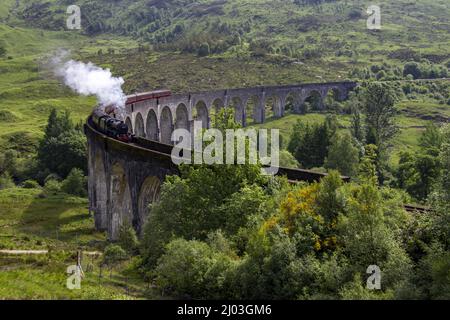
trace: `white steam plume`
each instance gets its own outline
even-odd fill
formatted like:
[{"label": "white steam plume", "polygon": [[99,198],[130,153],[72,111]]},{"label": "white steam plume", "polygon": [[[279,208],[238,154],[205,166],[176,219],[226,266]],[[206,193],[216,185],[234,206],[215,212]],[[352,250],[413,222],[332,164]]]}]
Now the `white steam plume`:
[{"label": "white steam plume", "polygon": [[78,93],[86,96],[91,95],[96,95],[98,102],[103,108],[112,105],[118,108],[119,114],[123,113],[126,101],[126,97],[122,89],[124,82],[123,77],[114,77],[109,69],[103,69],[90,62],[86,63],[72,60],[66,60],[67,52],[63,52],[53,58],[53,62],[56,66],[56,75],[62,78],[65,84]]}]

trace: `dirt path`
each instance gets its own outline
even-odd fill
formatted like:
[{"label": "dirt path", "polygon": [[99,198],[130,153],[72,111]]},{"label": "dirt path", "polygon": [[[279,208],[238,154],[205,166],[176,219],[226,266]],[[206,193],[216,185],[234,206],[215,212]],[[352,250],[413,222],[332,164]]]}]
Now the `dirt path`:
[{"label": "dirt path", "polygon": [[48,252],[48,250],[0,250],[0,254],[4,254],[19,255],[32,255],[43,254],[47,254]]},{"label": "dirt path", "polygon": [[[47,254],[48,252],[48,250],[0,250],[0,254],[20,255],[32,255]],[[103,254],[100,252],[93,251],[91,252],[87,251],[82,253],[84,254],[82,255],[93,256],[98,256]]]}]

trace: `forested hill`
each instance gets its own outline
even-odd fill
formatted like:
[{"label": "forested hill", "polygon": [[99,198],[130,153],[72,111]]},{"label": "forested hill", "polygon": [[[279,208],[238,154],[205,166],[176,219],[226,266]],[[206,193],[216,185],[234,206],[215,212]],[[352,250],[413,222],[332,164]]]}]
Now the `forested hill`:
[{"label": "forested hill", "polygon": [[[428,59],[440,63],[449,58],[450,28],[450,2],[446,0],[399,0],[393,1],[381,0],[377,2],[381,9],[382,24],[383,32],[370,32],[366,26],[367,15],[366,10],[374,1],[359,0],[355,1],[339,0],[182,0],[80,0],[76,2],[81,8],[83,32],[89,35],[109,33],[131,36],[144,42],[175,51],[202,53],[222,53],[232,50],[243,42],[248,44],[254,54],[279,53],[289,57],[320,57],[329,54],[353,57],[356,55],[389,54],[394,58],[397,56],[409,58],[415,53],[401,48],[407,47],[414,48],[427,55]],[[9,14],[2,19],[4,23],[20,21],[29,26],[55,30],[64,30],[66,20],[66,9],[74,1],[62,0],[41,0],[19,1],[5,0],[4,6],[9,5]]]}]

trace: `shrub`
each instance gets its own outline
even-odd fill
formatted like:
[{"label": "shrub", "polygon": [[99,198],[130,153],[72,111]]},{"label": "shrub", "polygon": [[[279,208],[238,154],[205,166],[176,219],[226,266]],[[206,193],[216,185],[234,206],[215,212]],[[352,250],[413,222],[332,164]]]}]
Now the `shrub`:
[{"label": "shrub", "polygon": [[127,221],[126,221],[120,226],[119,230],[118,241],[119,245],[129,253],[131,254],[135,253],[138,246],[138,241],[136,233],[134,229],[131,224]]},{"label": "shrub", "polygon": [[358,165],[359,161],[359,149],[354,146],[351,135],[348,133],[341,134],[337,134],[331,138],[331,144],[328,151],[328,155],[325,161],[325,167],[329,169],[335,169],[344,175],[350,176],[354,176],[357,172]]},{"label": "shrub", "polygon": [[206,56],[210,54],[210,48],[208,43],[204,43],[199,47],[198,51],[198,55],[201,57]]},{"label": "shrub", "polygon": [[13,182],[12,178],[8,172],[6,172],[1,175],[0,176],[0,190],[5,189],[11,188],[15,186],[14,182]]},{"label": "shrub", "polygon": [[230,258],[224,254],[215,251],[207,244],[203,242],[193,240],[189,241],[182,239],[177,239],[170,242],[166,247],[165,254],[158,260],[158,264],[155,270],[157,285],[171,295],[177,297],[186,297],[194,299],[213,299],[224,298],[225,294],[224,287],[224,281],[226,273],[232,267],[232,262]]},{"label": "shrub", "polygon": [[77,196],[84,197],[87,195],[87,180],[82,171],[83,170],[81,170],[77,168],[73,168],[65,180],[62,182],[61,189],[65,193]]},{"label": "shrub", "polygon": [[107,265],[111,267],[115,265],[117,263],[126,259],[127,255],[125,251],[121,246],[113,244],[110,244],[105,248],[104,253],[103,260],[103,264]]},{"label": "shrub", "polygon": [[[196,167],[190,166],[181,166],[181,176],[172,176],[167,178],[161,189],[161,198],[159,202],[152,205],[152,213],[149,217],[144,229],[143,246],[143,255],[147,265],[155,265],[158,257],[162,254],[164,246],[174,237],[181,237],[188,240],[193,239],[205,240],[209,232],[220,229],[227,235],[232,235],[247,223],[249,217],[260,212],[264,208],[263,203],[266,199],[265,192],[260,186],[265,183],[266,177],[262,175],[259,166],[251,165],[229,166],[205,166]],[[206,185],[210,192],[205,192]]]},{"label": "shrub", "polygon": [[50,179],[45,182],[43,193],[48,196],[51,195],[55,195],[61,192],[61,183],[56,180],[52,179]]},{"label": "shrub", "polygon": [[420,78],[422,74],[420,69],[420,65],[418,63],[414,62],[409,62],[404,65],[403,75],[405,76],[412,75],[414,79],[416,79]]},{"label": "shrub", "polygon": [[291,168],[298,168],[301,166],[300,165],[296,159],[289,151],[285,150],[281,150],[280,153],[280,159],[279,159],[281,168],[282,167]]},{"label": "shrub", "polygon": [[22,187],[26,189],[36,189],[40,188],[40,186],[38,182],[34,180],[27,180],[22,183]]},{"label": "shrub", "polygon": [[450,251],[445,251],[441,245],[436,242],[424,247],[426,254],[419,261],[414,271],[409,274],[409,278],[398,286],[396,292],[396,298],[401,299],[435,299],[446,300],[450,299]]},{"label": "shrub", "polygon": [[353,195],[348,201],[348,215],[340,217],[338,224],[339,236],[344,252],[352,263],[348,268],[354,273],[358,273],[363,274],[368,266],[374,264],[379,266],[383,273],[383,288],[392,288],[398,283],[404,280],[411,270],[411,263],[410,259],[396,237],[396,233],[389,225],[384,212],[391,210],[387,208],[380,192],[372,182],[366,182],[352,191]]},{"label": "shrub", "polygon": [[51,173],[47,175],[44,180],[44,184],[51,180],[55,180],[55,181],[59,182],[61,181],[61,177],[59,175],[52,173]]},{"label": "shrub", "polygon": [[287,236],[278,233],[274,238],[270,246],[264,243],[266,240],[262,237],[253,240],[249,252],[249,256],[243,259],[240,265],[230,271],[228,278],[231,293],[233,299],[295,299],[299,289],[299,269],[296,265],[296,253],[295,242],[290,240]]},{"label": "shrub", "polygon": [[14,150],[6,150],[0,159],[0,171],[4,172],[8,172],[11,176],[15,177],[17,172],[18,160],[18,155],[16,151]]},{"label": "shrub", "polygon": [[348,14],[349,19],[354,20],[356,20],[362,18],[363,14],[362,15],[362,10],[359,8],[352,8]]},{"label": "shrub", "polygon": [[340,289],[339,294],[341,299],[346,300],[371,300],[392,299],[393,297],[393,292],[389,291],[385,293],[379,291],[375,291],[369,290],[363,286],[363,282],[359,273],[354,275],[354,280],[346,284]]}]

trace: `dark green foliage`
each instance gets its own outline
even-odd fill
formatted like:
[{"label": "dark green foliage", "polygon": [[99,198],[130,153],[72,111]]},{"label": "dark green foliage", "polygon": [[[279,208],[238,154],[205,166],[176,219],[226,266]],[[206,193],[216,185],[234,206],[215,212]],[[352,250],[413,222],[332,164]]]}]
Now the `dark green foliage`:
[{"label": "dark green foliage", "polygon": [[329,148],[328,155],[325,161],[325,167],[329,169],[334,169],[338,170],[342,174],[348,176],[352,176],[356,175],[358,169],[359,157],[359,150],[354,145],[353,139],[350,134],[346,133],[347,134],[336,134],[332,137],[331,144]]},{"label": "dark green foliage", "polygon": [[403,75],[405,76],[409,75],[409,74],[413,76],[414,79],[416,79],[420,78],[422,74],[420,68],[419,64],[415,62],[409,62],[405,64],[403,71]]},{"label": "dark green foliage", "polygon": [[293,129],[288,147],[289,152],[293,154],[299,163],[305,168],[321,167],[324,163],[331,141],[332,136],[335,134],[337,127],[336,119],[330,116],[321,124],[315,124],[311,125],[307,123],[306,125],[299,120]]},{"label": "dark green foliage", "polygon": [[363,110],[365,117],[365,121],[367,129],[367,143],[372,143],[377,145],[379,152],[384,152],[389,145],[391,140],[398,132],[398,127],[395,122],[395,115],[398,113],[394,106],[397,97],[395,92],[387,85],[380,83],[369,83],[363,93]]},{"label": "dark green foliage", "polygon": [[45,132],[44,139],[41,141],[38,152],[38,159],[41,167],[59,175],[65,178],[73,168],[78,168],[87,173],[86,147],[86,139],[79,127],[74,126],[70,119],[70,114],[67,112],[59,116],[56,112],[56,110],[52,110]]},{"label": "dark green foliage", "polygon": [[74,127],[72,122],[70,119],[70,113],[66,111],[62,115],[58,115],[57,111],[56,109],[52,109],[49,116],[45,132],[44,140],[48,140],[51,138],[58,138],[62,134],[73,129]]},{"label": "dark green foliage", "polygon": [[436,242],[425,248],[426,254],[418,263],[416,269],[410,273],[408,279],[397,288],[396,296],[400,299],[429,299],[448,300],[450,297],[450,251],[445,251],[443,247]]},{"label": "dark green foliage", "polygon": [[150,263],[154,263],[156,258],[160,255],[164,244],[168,241],[172,235],[189,239],[204,239],[210,231],[221,229],[227,234],[235,234],[240,227],[244,226],[251,215],[260,212],[262,203],[264,199],[264,193],[260,187],[252,184],[261,182],[260,171],[259,167],[226,165],[224,166],[218,165],[216,166],[195,168],[191,167],[183,167],[181,177],[175,176],[169,177],[163,185],[161,192],[161,202],[152,206],[152,212],[145,227],[144,240],[145,253]]},{"label": "dark green foliage", "polygon": [[439,159],[434,156],[426,154],[419,154],[412,156],[407,153],[402,153],[400,157],[398,172],[398,182],[399,186],[407,191],[417,199],[422,200],[426,199],[432,188],[435,180],[438,176],[440,171],[440,166]]},{"label": "dark green foliage", "polygon": [[[404,249],[405,233],[409,227],[417,223],[422,227],[414,232],[433,230],[414,216],[406,215],[399,205],[401,197],[394,189],[384,190],[376,186],[374,153],[370,148],[363,162],[364,174],[360,184],[344,184],[335,171],[316,186],[298,186],[303,190],[297,204],[291,207],[282,204],[279,210],[287,212],[286,220],[277,219],[278,212],[262,222],[247,224],[248,241],[243,252],[237,255],[233,249],[235,245],[220,232],[211,233],[202,241],[196,240],[174,239],[167,244],[153,271],[159,289],[165,294],[178,298],[201,299],[388,299],[447,298],[449,293],[448,272],[448,252],[440,246],[434,246],[417,255]],[[370,291],[366,287],[366,270],[369,265],[378,265],[382,272],[381,290]],[[321,248],[315,245],[307,246],[308,237],[317,242],[317,235],[322,239],[336,239],[335,245]],[[306,199],[310,196],[314,203]],[[427,240],[422,235],[418,239]]]},{"label": "dark green foliage", "polygon": [[201,57],[206,56],[210,54],[210,48],[208,43],[203,43],[200,47],[198,51],[198,55]]},{"label": "dark green foliage", "polygon": [[49,196],[56,195],[61,192],[61,184],[58,180],[54,179],[48,179],[45,183],[42,195],[45,196]]},{"label": "dark green foliage", "polygon": [[396,174],[398,186],[405,190],[417,199],[422,200],[426,199],[434,187],[436,181],[440,175],[441,171],[441,163],[439,157],[439,153],[444,140],[444,136],[435,125],[429,125],[420,138],[420,151],[414,154],[406,152],[401,153],[399,162],[399,166]]},{"label": "dark green foliage", "polygon": [[112,267],[127,258],[127,254],[126,254],[125,250],[118,245],[113,244],[109,244],[105,249],[103,255],[103,264],[108,265],[106,266]]},{"label": "dark green foliage", "polygon": [[360,144],[364,144],[366,140],[366,129],[363,121],[361,112],[359,108],[352,108],[352,113],[351,126],[350,130],[352,135]]},{"label": "dark green foliage", "polygon": [[40,186],[38,182],[34,180],[27,180],[22,183],[22,187],[26,189],[35,189],[40,188]]},{"label": "dark green foliage", "polygon": [[139,244],[136,233],[134,229],[129,221],[125,221],[120,227],[119,229],[118,244],[125,250],[130,254],[135,254],[137,250]]},{"label": "dark green foliage", "polygon": [[365,273],[366,268],[370,265],[378,265],[383,271],[383,286],[388,287],[393,286],[404,279],[410,271],[411,266],[409,258],[404,250],[399,244],[396,238],[396,235],[386,222],[385,212],[389,212],[383,205],[383,200],[379,191],[373,182],[364,182],[355,192],[355,201],[350,201],[348,209],[348,214],[341,217],[338,227],[340,231],[340,238],[342,242],[344,252],[352,263],[350,267],[353,272]]},{"label": "dark green foliage", "polygon": [[158,260],[158,264],[155,270],[157,286],[164,292],[174,297],[187,299],[216,299],[225,298],[228,294],[225,289],[224,282],[226,274],[233,264],[231,258],[223,253],[215,250],[206,243],[198,241],[187,241],[183,239],[177,239],[170,242],[166,247],[165,254]]},{"label": "dark green foliage", "polygon": [[[444,78],[448,76],[448,70],[446,66],[431,62],[425,59],[419,60],[422,62],[411,61],[407,62],[402,68],[395,64],[384,63],[380,65],[373,65],[365,69],[354,69],[350,74],[359,78],[359,79],[392,80],[400,80],[404,79],[408,80],[419,79],[433,79]],[[395,51],[390,57],[396,57]],[[412,85],[411,83],[404,85]]]},{"label": "dark green foliage", "polygon": [[232,290],[232,298],[237,299],[295,299],[299,288],[298,284],[300,273],[295,263],[296,255],[296,250],[295,245],[288,237],[283,236],[273,240],[273,245],[265,251],[261,243],[253,243],[255,251],[242,261],[240,265],[230,274],[229,279]]},{"label": "dark green foliage", "polygon": [[413,62],[409,62],[404,65],[403,75],[406,76],[411,73],[414,79],[429,79],[444,78],[448,76],[448,71],[447,67],[438,64],[434,64],[427,60],[425,60],[421,63]]},{"label": "dark green foliage", "polygon": [[348,14],[348,17],[353,20],[359,19],[362,18],[363,14],[362,10],[359,8],[352,8]]},{"label": "dark green foliage", "polygon": [[5,172],[0,175],[0,190],[5,189],[11,188],[15,186],[14,182],[11,176],[8,172]]},{"label": "dark green foliage", "polygon": [[[167,177],[161,189],[161,200],[156,204],[152,205],[152,210],[144,230],[143,246],[145,259],[150,265],[154,265],[158,257],[162,254],[164,246],[174,237],[182,237],[188,240],[195,239],[204,240],[210,232],[220,229],[227,235],[234,235],[241,227],[245,226],[251,216],[261,214],[264,210],[263,205],[267,197],[266,192],[262,189],[267,183],[267,177],[263,176],[259,165],[244,164],[246,165],[202,165],[194,166],[184,165],[180,166],[180,176]],[[213,121],[219,130],[237,127],[233,120],[233,113],[224,108]]]},{"label": "dark green foliage", "polygon": [[[343,186],[343,182],[338,171],[331,171],[328,176],[322,179],[318,191],[316,199],[317,205],[317,213],[321,215],[325,222],[326,226],[329,226],[336,222],[339,214],[343,212],[344,208],[344,203],[342,198],[338,193],[338,189]],[[333,236],[332,230],[326,230],[325,228],[324,233],[325,237]]]},{"label": "dark green foliage", "polygon": [[4,173],[7,172],[12,176],[15,176],[17,173],[17,166],[18,162],[17,153],[15,150],[6,150],[3,155],[0,155],[0,172]]},{"label": "dark green foliage", "polygon": [[65,193],[82,197],[87,197],[87,179],[81,169],[73,168],[70,172],[66,179],[62,182],[61,189]]}]

